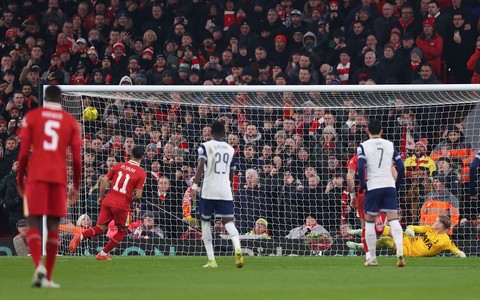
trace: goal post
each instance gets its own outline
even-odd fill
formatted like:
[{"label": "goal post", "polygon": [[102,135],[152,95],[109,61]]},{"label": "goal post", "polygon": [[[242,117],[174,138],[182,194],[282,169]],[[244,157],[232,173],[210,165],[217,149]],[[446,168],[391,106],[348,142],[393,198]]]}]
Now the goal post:
[{"label": "goal post", "polygon": [[[83,169],[82,184],[78,204],[69,208],[68,219],[63,221],[64,228],[74,228],[63,231],[61,251],[66,254],[73,232],[83,225],[77,220],[87,214],[94,224],[97,220],[99,208],[97,202],[99,181],[113,164],[127,160],[132,145],[142,145],[147,149],[142,165],[148,173],[142,199],[132,206],[132,223],[125,239],[113,253],[120,255],[205,255],[202,244],[197,199],[189,199],[187,191],[195,171],[198,145],[210,138],[209,125],[218,118],[226,123],[226,141],[235,148],[238,164],[233,183],[236,224],[242,236],[242,246],[249,255],[361,255],[360,251],[348,251],[346,241],[360,242],[360,238],[347,234],[348,229],[360,229],[360,223],[349,203],[346,177],[347,163],[355,153],[357,145],[368,138],[365,127],[370,118],[382,120],[384,137],[393,141],[406,162],[407,170],[406,184],[399,190],[399,210],[403,227],[432,221],[427,215],[434,211],[428,207],[439,194],[448,195],[449,210],[454,226],[452,239],[466,254],[479,255],[479,233],[476,223],[480,219],[477,201],[470,200],[468,167],[480,145],[480,85],[384,85],[338,86],[75,86],[62,86],[63,106],[80,121],[83,143]],[[221,222],[216,222],[211,224],[214,231],[216,254],[230,255],[232,249]],[[103,237],[83,241],[76,255],[94,254],[108,241]],[[96,109],[98,117],[84,116],[85,108],[90,106]]]}]

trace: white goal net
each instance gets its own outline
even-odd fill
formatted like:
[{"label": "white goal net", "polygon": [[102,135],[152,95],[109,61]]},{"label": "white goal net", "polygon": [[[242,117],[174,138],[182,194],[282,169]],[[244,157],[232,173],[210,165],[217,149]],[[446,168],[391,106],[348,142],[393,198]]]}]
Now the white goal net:
[{"label": "white goal net", "polygon": [[[147,172],[147,180],[142,199],[131,206],[132,222],[125,240],[112,252],[117,255],[205,255],[202,244],[197,200],[185,196],[195,171],[198,145],[210,139],[210,125],[216,118],[225,122],[227,131],[225,138],[236,150],[238,166],[233,184],[236,224],[242,236],[242,246],[249,255],[353,255],[344,244],[348,241],[360,241],[359,237],[346,233],[350,229],[360,229],[360,223],[349,203],[346,178],[348,162],[355,153],[357,145],[368,138],[366,127],[368,120],[374,118],[382,120],[384,137],[394,142],[406,163],[406,182],[399,191],[399,208],[402,226],[432,223],[432,214],[441,210],[450,215],[453,224],[452,239],[467,254],[478,255],[480,234],[478,200],[471,200],[469,192],[469,167],[480,145],[480,87],[476,85],[386,86],[219,86],[63,86],[63,104],[81,122],[83,143],[83,176],[79,202],[69,209],[68,219],[62,222],[62,252],[67,253],[69,241],[74,233],[89,225],[83,218],[87,215],[95,225],[99,210],[97,202],[99,181],[114,163],[128,160],[132,145],[143,145],[147,151],[142,165]],[[232,250],[224,229],[219,221],[212,225],[215,235],[215,250],[218,255],[230,255]],[[95,255],[107,241],[108,237],[83,240],[76,255]],[[111,223],[107,237],[116,230]]]}]

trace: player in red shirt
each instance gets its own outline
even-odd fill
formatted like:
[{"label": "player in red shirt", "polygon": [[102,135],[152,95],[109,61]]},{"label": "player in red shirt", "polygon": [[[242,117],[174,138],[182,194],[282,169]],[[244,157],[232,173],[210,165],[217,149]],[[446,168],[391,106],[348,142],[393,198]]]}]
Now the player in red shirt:
[{"label": "player in red shirt", "polygon": [[[355,187],[355,178],[358,171],[358,156],[356,153],[347,163],[347,188],[349,193],[350,205],[353,209],[354,207],[357,211],[357,215],[361,222],[361,241],[364,247],[364,251],[366,256],[366,260],[370,260],[370,254],[366,243],[365,234],[365,221],[364,198],[364,191],[360,192],[360,186]],[[383,232],[386,221],[386,213],[380,213],[377,217],[375,221],[375,227],[377,234],[382,234]],[[396,173],[392,167],[392,172]]]},{"label": "player in red shirt", "polygon": [[365,238],[365,223],[364,200],[364,192],[360,193],[358,188],[355,188],[355,177],[358,170],[358,156],[356,153],[347,163],[347,186],[349,194],[350,201],[350,205],[352,208],[356,208],[358,216],[361,222],[361,240],[363,245],[367,260],[370,259],[370,255],[368,249]]},{"label": "player in red shirt", "polygon": [[[55,86],[48,86],[45,91],[45,106],[32,110],[24,117],[20,134],[21,143],[18,161],[17,186],[18,192],[24,201],[24,213],[30,228],[26,234],[26,238],[35,267],[33,287],[57,288],[60,286],[52,281],[52,274],[58,248],[58,227],[61,217],[65,217],[67,213],[67,151],[70,147],[73,164],[73,187],[69,190],[68,205],[74,204],[77,198],[81,175],[81,140],[78,123],[72,115],[62,109],[61,103],[61,89]],[[47,226],[48,232],[46,248],[46,258],[44,267],[41,258],[42,241],[40,234],[43,215],[47,215]],[[28,175],[25,179],[27,168],[28,166]]]},{"label": "player in red shirt", "polygon": [[[107,254],[122,241],[127,232],[128,226],[130,222],[130,208],[131,202],[138,200],[142,197],[142,193],[146,177],[146,172],[139,166],[144,156],[144,148],[136,145],[132,150],[132,158],[127,162],[115,164],[105,177],[101,179],[99,195],[99,203],[101,207],[98,220],[96,226],[87,229],[80,234],[76,234],[70,243],[69,247],[69,251],[73,253],[82,239],[102,234],[107,228],[109,223],[113,220],[118,229],[117,233],[111,237],[109,242],[96,257],[99,260],[112,260]],[[113,184],[108,194],[104,197],[107,186],[109,183]]]}]

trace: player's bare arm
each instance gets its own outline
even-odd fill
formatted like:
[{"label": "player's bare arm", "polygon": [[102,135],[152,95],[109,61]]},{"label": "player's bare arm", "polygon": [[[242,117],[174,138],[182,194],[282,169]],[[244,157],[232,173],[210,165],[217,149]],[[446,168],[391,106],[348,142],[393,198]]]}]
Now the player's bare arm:
[{"label": "player's bare arm", "polygon": [[107,188],[110,181],[108,177],[107,176],[103,176],[100,182],[99,193],[99,197],[98,202],[101,206],[101,204],[105,196],[105,192]]},{"label": "player's bare arm", "polygon": [[137,201],[142,198],[143,190],[141,189],[135,189],[133,195],[132,194],[132,199],[133,201]]},{"label": "player's bare arm", "polygon": [[205,164],[205,160],[201,158],[200,158],[198,162],[198,163],[194,179],[193,179],[191,191],[191,198],[193,199],[195,198],[198,191],[198,184],[203,175],[204,171]]},{"label": "player's bare arm", "polygon": [[398,176],[398,172],[394,165],[393,164],[391,168],[392,174],[392,176],[395,181],[397,180]]},{"label": "player's bare arm", "polygon": [[78,196],[78,192],[79,192],[78,188],[77,188],[73,186],[70,190],[68,198],[68,206],[72,206],[73,205],[77,202]]},{"label": "player's bare arm", "polygon": [[347,186],[349,194],[350,201],[350,205],[352,208],[356,206],[355,187],[355,170],[348,169],[347,176]]}]

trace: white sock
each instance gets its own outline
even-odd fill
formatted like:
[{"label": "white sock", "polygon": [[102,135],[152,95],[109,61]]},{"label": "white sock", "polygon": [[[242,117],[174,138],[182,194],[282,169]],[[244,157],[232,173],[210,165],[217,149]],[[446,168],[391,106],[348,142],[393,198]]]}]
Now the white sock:
[{"label": "white sock", "polygon": [[371,258],[370,252],[366,252],[365,254],[366,260],[372,259]]},{"label": "white sock", "polygon": [[203,219],[201,223],[202,227],[202,239],[204,243],[207,254],[208,260],[215,260],[214,253],[212,240],[211,227],[211,221],[203,221]]},{"label": "white sock", "polygon": [[376,238],[375,223],[373,222],[366,222],[365,225],[365,238],[369,251],[372,260],[376,258]]},{"label": "white sock", "polygon": [[239,233],[233,221],[231,221],[224,225],[225,229],[226,229],[230,236],[235,250],[240,250],[241,248],[240,244]]},{"label": "white sock", "polygon": [[101,256],[107,256],[108,254],[102,250],[100,253]]},{"label": "white sock", "polygon": [[395,245],[397,249],[397,256],[403,256],[403,231],[398,219],[397,219],[389,221],[390,229],[390,231],[394,240]]}]

